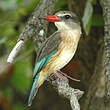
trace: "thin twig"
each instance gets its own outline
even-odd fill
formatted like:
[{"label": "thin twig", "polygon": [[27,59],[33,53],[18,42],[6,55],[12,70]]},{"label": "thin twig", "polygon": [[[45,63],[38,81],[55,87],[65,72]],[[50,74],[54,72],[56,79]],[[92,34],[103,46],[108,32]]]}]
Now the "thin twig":
[{"label": "thin twig", "polygon": [[65,73],[59,70],[57,71],[61,73],[61,74],[74,81],[80,82],[80,80],[73,78],[69,76]]}]

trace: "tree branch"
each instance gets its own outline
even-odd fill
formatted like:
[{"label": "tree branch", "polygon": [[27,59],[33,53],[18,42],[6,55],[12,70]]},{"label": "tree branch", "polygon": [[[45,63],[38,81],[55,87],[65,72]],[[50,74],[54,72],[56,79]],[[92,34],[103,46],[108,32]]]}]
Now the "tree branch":
[{"label": "tree branch", "polygon": [[70,100],[70,102],[72,110],[80,110],[80,106],[78,102],[78,101],[82,96],[84,93],[85,92],[81,91],[78,89],[71,88],[68,83],[68,80],[64,80],[60,78],[56,80],[52,80],[54,79],[50,76],[47,80],[52,84],[57,91],[58,91],[59,95],[61,95],[65,97]]},{"label": "tree branch", "polygon": [[29,19],[24,29],[20,35],[18,41],[17,45],[13,49],[8,58],[7,61],[11,63],[15,60],[14,59],[20,51],[23,46],[23,44],[24,44],[26,40],[31,39],[32,39],[34,43],[36,46],[36,48],[45,40],[47,32],[47,30],[48,26],[47,28],[48,22],[46,20],[40,19],[38,18],[41,17],[42,17],[53,13],[54,11],[54,7],[57,1],[58,0],[40,0],[40,3],[39,4],[35,10],[32,15]]},{"label": "tree branch", "polygon": [[110,97],[110,0],[100,0],[102,1],[99,0],[103,10],[103,15],[105,24],[104,27],[104,33],[105,31],[104,40],[104,53],[105,51],[104,61],[105,73],[107,81],[106,83],[107,95],[108,96]]},{"label": "tree branch", "polygon": [[24,41],[22,40],[20,40],[15,46],[9,55],[8,60],[7,58],[7,62],[11,63],[15,60],[14,59],[17,55],[23,46],[24,45]]}]

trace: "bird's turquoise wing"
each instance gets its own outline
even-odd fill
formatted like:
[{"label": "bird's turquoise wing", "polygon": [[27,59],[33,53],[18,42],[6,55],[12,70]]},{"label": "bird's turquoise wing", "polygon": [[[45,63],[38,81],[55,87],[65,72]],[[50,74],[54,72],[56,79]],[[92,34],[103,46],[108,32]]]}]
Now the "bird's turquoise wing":
[{"label": "bird's turquoise wing", "polygon": [[[32,87],[29,98],[28,102],[28,106],[31,106],[32,102],[32,101],[36,95],[36,94],[38,90],[38,88],[36,87],[39,76],[39,72],[35,77],[34,82],[32,86]],[[53,52],[47,57],[43,59],[39,62],[36,64],[34,71],[34,75],[44,67],[46,67],[44,66],[48,63],[49,59],[58,51],[55,51]]]},{"label": "bird's turquoise wing", "polygon": [[38,90],[38,88],[36,88],[37,80],[38,82],[39,73],[38,73],[35,78],[34,81],[34,83],[33,83],[31,91],[29,97],[28,102],[28,106],[31,106],[32,102],[32,101],[36,95],[36,94]]},{"label": "bird's turquoise wing", "polygon": [[42,68],[46,65],[48,61],[51,57],[53,55],[57,52],[58,49],[61,42],[60,32],[57,32],[55,33],[51,36],[41,45],[40,49],[38,49],[36,61],[37,63],[35,66],[34,73],[33,74],[33,78],[35,78],[37,72],[38,74]]},{"label": "bird's turquoise wing", "polygon": [[56,49],[55,51],[50,54],[50,55],[45,58],[44,58],[35,65],[35,70],[34,68],[33,76],[35,76],[37,72],[38,73],[44,66],[45,68],[45,66],[48,62],[51,57],[58,51]]},{"label": "bird's turquoise wing", "polygon": [[48,38],[41,46],[37,53],[37,59],[36,57],[37,61],[37,64],[36,62],[35,68],[33,74],[34,82],[32,86],[31,92],[29,97],[28,104],[30,106],[32,102],[32,101],[34,98],[38,90],[38,87],[36,87],[39,80],[39,75],[41,70],[45,67],[49,60],[54,54],[55,56],[55,54],[58,50],[59,46],[61,42],[60,32],[57,32],[55,33]]}]

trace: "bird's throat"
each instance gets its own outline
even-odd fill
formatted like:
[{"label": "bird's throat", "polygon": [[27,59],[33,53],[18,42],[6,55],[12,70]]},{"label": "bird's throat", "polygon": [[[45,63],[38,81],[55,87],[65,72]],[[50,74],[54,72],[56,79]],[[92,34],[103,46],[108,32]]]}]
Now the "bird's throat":
[{"label": "bird's throat", "polygon": [[66,43],[78,43],[78,42],[80,38],[81,33],[80,32],[79,30],[74,30],[76,29],[72,30],[73,29],[70,30],[62,31],[61,34],[62,41]]}]

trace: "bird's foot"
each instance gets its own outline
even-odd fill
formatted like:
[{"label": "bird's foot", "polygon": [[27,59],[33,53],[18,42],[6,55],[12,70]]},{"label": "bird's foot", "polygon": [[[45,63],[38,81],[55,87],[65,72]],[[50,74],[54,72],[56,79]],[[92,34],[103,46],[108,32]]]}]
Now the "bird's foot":
[{"label": "bird's foot", "polygon": [[68,80],[66,76],[62,75],[60,71],[54,71],[53,74],[54,75],[57,77],[58,80],[59,78],[64,80]]},{"label": "bird's foot", "polygon": [[80,82],[80,80],[73,78],[72,77],[67,75],[68,74],[61,72],[63,71],[57,70],[59,71],[54,71],[52,75],[51,73],[52,76],[56,76],[58,80],[59,78],[67,81],[69,80],[66,78],[68,78],[74,81]]},{"label": "bird's foot", "polygon": [[80,82],[80,80],[73,78],[72,77],[67,75],[68,74],[61,72],[63,71],[58,70],[57,72],[61,73],[61,74],[67,78],[68,78],[74,81]]}]

